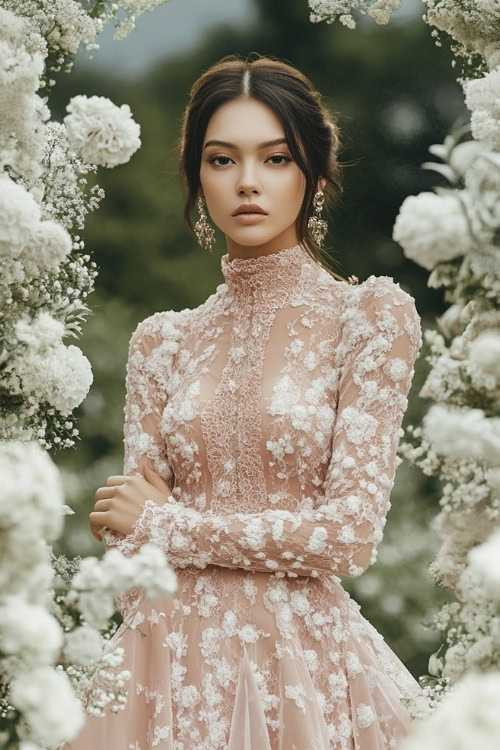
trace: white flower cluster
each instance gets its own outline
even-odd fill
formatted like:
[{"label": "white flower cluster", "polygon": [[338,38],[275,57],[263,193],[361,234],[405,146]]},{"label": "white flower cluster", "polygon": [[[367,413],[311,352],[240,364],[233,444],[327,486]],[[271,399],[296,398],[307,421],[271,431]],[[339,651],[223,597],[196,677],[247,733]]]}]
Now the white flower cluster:
[{"label": "white flower cluster", "polygon": [[[109,711],[116,713],[125,709],[127,701],[126,684],[130,679],[132,673],[128,669],[119,669],[124,659],[124,649],[118,646],[112,650],[105,650],[98,659],[98,661],[84,666],[67,665],[66,672],[70,679],[75,692],[86,713],[96,717],[102,717]],[[81,660],[86,656],[91,654],[90,638],[86,632],[75,638],[82,641],[76,651],[72,643],[72,654]],[[91,632],[97,632],[87,626],[83,626],[80,630],[87,629]],[[75,660],[74,665],[79,663]]]},{"label": "white flower cluster", "polygon": [[498,709],[500,690],[500,674],[495,672],[484,674],[472,673],[466,677],[450,692],[428,720],[415,723],[409,735],[398,744],[398,750],[423,750],[429,748],[433,750],[469,750],[474,747],[480,750],[497,750],[500,737],[500,713]]},{"label": "white flower cluster", "polygon": [[[500,292],[500,268],[498,264],[496,239],[500,226],[500,155],[474,140],[460,143],[448,135],[444,145],[435,144],[428,149],[445,160],[446,164],[426,163],[422,166],[441,172],[453,185],[449,188],[437,188],[437,192],[425,191],[415,196],[408,196],[401,206],[393,228],[393,239],[401,245],[406,256],[433,273],[429,280],[429,286],[440,285],[434,283],[440,263],[445,269],[450,261],[457,261],[452,265],[465,286],[468,277],[477,276],[477,268],[474,264],[475,259],[480,258],[483,264],[489,262],[493,277],[489,284]],[[461,190],[452,186],[462,178],[465,185]]]},{"label": "white flower cluster", "polygon": [[114,611],[113,597],[141,588],[142,596],[155,597],[176,592],[175,572],[167,565],[164,553],[152,545],[146,545],[135,558],[126,558],[116,549],[109,550],[100,561],[93,557],[84,559],[62,596],[52,602],[55,581],[46,543],[59,537],[63,522],[63,496],[60,475],[50,458],[36,443],[5,441],[0,448],[0,474],[2,478],[0,544],[0,680],[10,686],[8,701],[22,713],[22,725],[18,729],[20,739],[33,740],[51,748],[76,735],[83,722],[82,703],[93,715],[102,715],[106,706],[116,711],[125,706],[125,695],[121,690],[130,675],[127,670],[116,671],[124,658],[120,649],[111,650],[97,630],[109,628],[109,619]]},{"label": "white flower cluster", "polygon": [[[498,42],[498,27],[500,20],[500,8],[497,0],[423,0],[427,10],[422,19],[433,28],[432,36],[437,39],[436,44],[440,47],[439,32],[444,32],[452,38],[452,51],[455,57],[462,57],[471,65],[473,56],[479,55],[490,69],[500,64],[500,46]],[[392,14],[402,6],[402,0],[308,0],[311,22],[326,21],[329,25],[338,18],[341,23],[352,29],[356,28],[356,21],[353,14],[370,15],[379,24],[386,24],[390,21]]]},{"label": "white flower cluster", "polygon": [[27,49],[24,42],[26,35],[26,20],[5,9],[5,2],[0,9],[0,110],[0,173],[9,165],[15,173],[30,179],[36,179],[40,174],[41,169],[40,164],[43,146],[42,126],[50,115],[48,108],[37,93],[44,67],[44,56],[39,49]]},{"label": "white flower cluster", "polygon": [[[23,414],[25,421],[39,412],[40,402],[45,402],[59,411],[63,418],[70,416],[71,411],[81,403],[87,394],[93,379],[90,363],[78,347],[71,345],[67,346],[62,343],[62,337],[65,332],[65,325],[46,311],[42,311],[31,321],[26,315],[18,319],[13,326],[13,337],[15,345],[9,358],[7,356],[3,374],[3,384],[12,397],[25,400],[27,407]],[[25,437],[38,438],[42,445],[44,442],[44,430],[30,432],[23,420],[18,429]],[[61,438],[55,436],[54,443],[60,442]],[[68,421],[68,429],[73,424]]]},{"label": "white flower cluster", "polygon": [[62,489],[59,473],[47,454],[34,442],[3,441],[0,445],[0,474],[2,478],[2,491],[0,495],[0,515],[2,522],[0,529],[2,540],[0,547],[0,590],[5,594],[14,595],[20,590],[25,591],[30,603],[45,603],[42,594],[51,576],[51,569],[47,562],[44,540],[50,541],[57,538],[62,529],[63,522],[59,509],[62,502]]},{"label": "white flower cluster", "polygon": [[[37,439],[43,447],[71,447],[78,432],[71,413],[84,399],[92,382],[91,366],[78,347],[62,345],[62,336],[81,333],[79,324],[90,311],[84,300],[92,292],[96,266],[87,255],[82,255],[83,243],[73,228],[83,229],[86,215],[97,207],[104,194],[97,185],[84,195],[85,175],[100,165],[113,166],[126,162],[140,145],[139,126],[133,121],[128,104],[118,107],[102,97],[74,97],[69,104],[65,124],[51,122],[49,108],[37,92],[42,87],[48,55],[56,52],[60,56],[74,54],[82,41],[91,46],[96,33],[102,28],[103,19],[91,17],[75,0],[22,0],[14,2],[7,0],[0,9],[0,187],[0,315],[3,324],[0,341],[0,360],[2,364],[2,388],[9,403],[0,420],[0,435],[6,439]],[[50,345],[45,335],[47,327],[53,329]],[[138,4],[127,2],[127,14]],[[108,4],[103,2],[101,9],[104,15]]]},{"label": "white flower cluster", "polygon": [[487,418],[482,409],[464,408],[452,408],[435,403],[429,410],[423,419],[424,435],[427,440],[433,444],[436,451],[444,455],[457,459],[469,457],[478,461],[483,460],[492,465],[500,466],[500,417]]},{"label": "white flower cluster", "polygon": [[20,740],[34,741],[51,748],[75,735],[83,723],[83,712],[66,674],[55,670],[53,666],[63,643],[63,632],[56,619],[47,611],[52,580],[52,569],[48,558],[46,542],[55,539],[62,529],[62,488],[58,471],[48,455],[35,443],[18,443],[11,441],[0,446],[0,475],[2,479],[2,491],[0,495],[0,606],[0,681],[10,684],[8,702],[22,713],[22,721],[17,729]]},{"label": "white flower cluster", "polygon": [[[500,99],[499,95],[500,85],[500,52],[498,52],[499,61],[497,66],[481,78],[465,82],[464,87],[466,104],[471,113],[471,128],[473,137],[484,144],[487,148],[500,153]],[[500,12],[496,23],[500,22]]]},{"label": "white flower cluster", "polygon": [[83,160],[91,164],[112,167],[127,162],[131,156],[141,145],[140,136],[140,126],[132,119],[130,107],[126,104],[118,107],[105,97],[79,95],[72,98],[67,106],[68,115],[64,119],[71,147]]},{"label": "white flower cluster", "polygon": [[[437,323],[443,332],[425,331],[430,371],[419,395],[435,401],[419,427],[408,427],[409,440],[400,444],[398,451],[427,474],[442,479],[441,510],[433,525],[443,543],[429,570],[436,580],[456,591],[458,601],[442,607],[435,619],[438,629],[446,633],[447,650],[443,658],[431,657],[429,671],[435,679],[427,694],[438,705],[444,693],[470,670],[500,669],[499,558],[500,539],[498,532],[485,541],[500,524],[500,283],[500,48],[499,38],[500,10],[499,0],[423,0],[427,10],[423,17],[440,47],[439,32],[450,35],[452,53],[464,63],[464,75],[460,79],[471,116],[472,141],[458,142],[468,128],[456,128],[443,142],[428,149],[444,163],[428,162],[421,166],[439,172],[451,185],[405,198],[394,225],[393,236],[406,256],[429,271],[428,287],[444,287],[451,306]],[[500,678],[497,673],[490,679],[472,678],[403,748],[410,750],[432,746],[441,750],[472,747],[496,748],[500,740],[498,713]],[[339,20],[350,28],[357,26],[352,11],[373,16],[378,23],[386,23],[401,4],[398,0],[309,0],[311,22]]]},{"label": "white flower cluster", "polygon": [[99,629],[104,627],[114,610],[113,599],[115,595],[120,594],[138,586],[142,587],[149,598],[154,598],[164,594],[171,595],[176,591],[176,576],[174,571],[167,566],[165,553],[153,544],[145,544],[134,557],[127,558],[117,549],[109,549],[100,561],[94,557],[88,557],[82,560],[79,571],[74,578],[72,588],[66,598],[67,603],[78,607],[87,623]]},{"label": "white flower cluster", "polygon": [[[82,42],[89,50],[98,49],[95,39],[104,26],[100,17],[91,17],[77,0],[2,0],[2,7],[25,20],[25,39],[23,43],[29,49],[33,47],[42,54],[45,59],[50,54],[57,56],[74,55]],[[52,70],[59,70],[59,67],[53,67]]]},{"label": "white flower cluster", "polygon": [[474,55],[482,57],[490,69],[500,64],[500,46],[498,40],[498,27],[500,20],[500,8],[497,0],[424,0],[427,10],[423,17],[426,22],[435,28],[433,34],[436,38],[440,30],[449,35],[453,41],[452,48],[453,55],[462,57],[470,64]]},{"label": "white flower cluster", "polygon": [[[114,20],[115,27],[114,40],[124,39],[135,27],[135,22],[137,18],[145,12],[150,12],[169,0],[120,0],[118,3],[111,0],[105,0],[101,3],[100,16],[102,23],[107,23],[111,20]],[[126,15],[120,19],[117,17],[118,11],[123,11]]]},{"label": "white flower cluster", "polygon": [[354,8],[362,15],[371,15],[378,24],[387,24],[391,17],[392,13],[402,7],[402,0],[357,0],[357,2],[352,2],[352,0],[308,0],[310,11],[310,22],[316,22],[325,21],[332,24],[338,16],[341,23],[352,29],[356,28],[356,22],[352,14]]},{"label": "white flower cluster", "polygon": [[429,671],[438,677],[430,691],[431,697],[439,703],[447,690],[472,669],[487,670],[500,667],[500,619],[494,598],[495,574],[498,569],[494,548],[498,543],[498,535],[483,543],[500,523],[500,419],[496,416],[500,399],[500,311],[484,301],[472,300],[465,304],[457,301],[438,322],[443,332],[452,341],[448,347],[442,334],[427,330],[425,337],[430,347],[428,358],[431,368],[420,394],[436,401],[424,417],[422,427],[411,431],[417,442],[416,446],[403,442],[400,452],[427,473],[437,475],[442,481],[441,511],[432,525],[443,543],[429,569],[436,581],[456,591],[458,601],[442,607],[434,618],[435,625],[445,634],[447,649],[442,658],[431,657],[434,668]]},{"label": "white flower cluster", "polygon": [[408,196],[402,204],[393,229],[393,239],[403,247],[406,256],[428,270],[432,270],[437,263],[450,260],[463,255],[474,248],[474,239],[470,234],[466,217],[458,193],[438,195],[432,192],[423,192],[415,196]]},{"label": "white flower cluster", "polygon": [[[482,581],[485,588],[493,600],[500,604],[500,531],[498,530],[488,537],[486,541],[470,550],[468,556],[472,573],[478,577]],[[495,474],[497,486],[500,490],[500,470]]]},{"label": "white flower cluster", "polygon": [[[114,647],[109,626],[109,619],[114,611],[114,600],[124,608],[126,603],[134,613],[130,618],[124,617],[125,626],[134,628],[143,621],[135,615],[135,611],[146,596],[152,598],[163,595],[172,595],[176,590],[176,574],[167,564],[164,553],[152,545],[145,545],[138,555],[133,558],[124,557],[117,549],[108,550],[100,560],[90,556],[82,560],[65,593],[60,594],[55,610],[59,621],[68,625],[68,612],[80,611],[84,622],[66,634],[62,657],[75,692],[87,712],[95,716],[103,716],[106,711],[118,712],[126,707],[126,693],[123,689],[130,677],[130,672],[119,668],[123,661],[123,648]],[[107,643],[100,637],[99,630],[103,632]]]},{"label": "white flower cluster", "polygon": [[[443,666],[443,675],[454,685],[472,670],[484,671],[495,669],[499,670],[500,632],[498,625],[498,607],[496,598],[491,598],[490,587],[491,577],[488,577],[488,586],[486,586],[481,570],[477,571],[476,560],[473,566],[469,565],[462,573],[457,585],[457,594],[460,599],[460,608],[450,618],[446,624],[448,645]],[[480,553],[484,560],[487,555],[491,561],[491,541],[490,548],[485,554],[483,549]],[[495,556],[498,562],[498,549]]]},{"label": "white flower cluster", "polygon": [[[0,420],[0,517],[0,714],[3,718],[0,745],[7,735],[22,750],[54,748],[75,736],[83,723],[82,703],[97,716],[107,707],[116,710],[127,702],[121,690],[131,673],[115,671],[123,661],[122,649],[109,650],[96,626],[109,629],[113,595],[127,596],[129,590],[143,585],[146,593],[171,592],[176,581],[160,550],[147,550],[135,561],[121,558],[116,549],[100,563],[85,562],[75,577],[77,589],[66,586],[67,605],[54,591],[55,578],[47,543],[59,537],[65,511],[59,472],[42,448],[73,446],[72,436],[78,434],[70,411],[83,402],[92,381],[91,365],[76,346],[63,346],[62,337],[81,333],[80,324],[90,310],[83,301],[92,292],[96,264],[82,253],[84,243],[74,229],[83,230],[86,215],[97,207],[104,194],[97,184],[85,195],[86,175],[100,165],[113,166],[126,162],[140,145],[139,126],[133,121],[127,104],[119,108],[101,97],[76,97],[70,102],[66,124],[51,122],[47,99],[38,92],[56,83],[48,76],[76,53],[82,42],[90,51],[99,47],[94,41],[107,19],[115,18],[121,5],[105,0],[87,9],[77,0],[2,0],[0,12],[0,360],[2,375],[2,416]],[[152,0],[124,0],[125,21],[120,24],[121,37],[133,27],[136,16],[161,4]],[[89,673],[98,664],[96,680]]]},{"label": "white flower cluster", "polygon": [[[100,48],[95,39],[107,23],[113,21],[115,28],[114,39],[123,39],[134,29],[137,18],[145,12],[154,10],[169,0],[162,0],[102,0],[98,3],[82,3],[77,0],[2,0],[2,7],[24,20],[23,44],[30,53],[40,53],[43,57],[52,59],[48,71],[59,72],[66,60],[65,72],[71,72],[73,64],[73,58],[82,43],[89,52]],[[88,11],[83,5],[91,6]],[[49,79],[48,84],[53,85],[53,81]]]}]

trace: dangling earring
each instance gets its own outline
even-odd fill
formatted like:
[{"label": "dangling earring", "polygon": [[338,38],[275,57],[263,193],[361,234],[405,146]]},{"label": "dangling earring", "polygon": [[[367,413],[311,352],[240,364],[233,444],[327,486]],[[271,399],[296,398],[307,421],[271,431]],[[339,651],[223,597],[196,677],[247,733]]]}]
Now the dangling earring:
[{"label": "dangling earring", "polygon": [[321,247],[328,228],[327,222],[320,218],[324,203],[324,194],[320,189],[315,195],[313,201],[315,211],[315,215],[311,216],[308,220],[308,227],[312,234],[314,241]]},{"label": "dangling earring", "polygon": [[201,197],[199,197],[197,203],[198,209],[200,214],[200,218],[195,225],[194,229],[198,239],[198,243],[204,248],[212,252],[212,246],[215,236],[215,231],[209,224],[204,209]]}]

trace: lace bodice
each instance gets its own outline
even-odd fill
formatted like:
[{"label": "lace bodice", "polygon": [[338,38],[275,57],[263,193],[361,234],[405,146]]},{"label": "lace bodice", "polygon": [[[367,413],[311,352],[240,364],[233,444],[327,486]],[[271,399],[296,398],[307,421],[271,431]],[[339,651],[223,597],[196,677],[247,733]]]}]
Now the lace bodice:
[{"label": "lace bodice", "polygon": [[175,568],[217,566],[267,572],[275,576],[359,576],[375,560],[377,544],[381,541],[398,459],[396,452],[416,360],[422,343],[420,321],[413,298],[388,276],[371,277],[356,286],[335,279],[298,245],[264,257],[230,260],[227,254],[220,259],[224,281],[199,308],[155,313],[140,323],[131,337],[127,369],[124,441],[125,451],[124,474],[142,474],[147,462],[168,484],[172,492],[163,506],[148,499],[132,533],[125,537],[108,529],[105,541],[131,555],[148,539],[160,545]]}]

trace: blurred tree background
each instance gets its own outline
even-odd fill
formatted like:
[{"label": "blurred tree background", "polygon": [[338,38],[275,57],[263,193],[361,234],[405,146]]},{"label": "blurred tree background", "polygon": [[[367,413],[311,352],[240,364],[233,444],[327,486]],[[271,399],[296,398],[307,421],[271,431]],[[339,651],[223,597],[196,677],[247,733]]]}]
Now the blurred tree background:
[{"label": "blurred tree background", "polygon": [[[343,135],[344,194],[330,215],[326,247],[331,248],[332,268],[344,276],[355,274],[362,283],[369,275],[389,275],[415,297],[423,328],[436,325],[434,318],[445,310],[441,291],[427,288],[427,272],[407,259],[391,237],[393,223],[404,198],[440,183],[438,174],[419,168],[429,158],[428,145],[441,143],[455,120],[467,116],[448,50],[437,48],[420,14],[409,20],[380,27],[370,20],[353,31],[339,24],[311,24],[306,0],[254,0],[257,22],[239,29],[223,24],[208,32],[195,48],[165,59],[144,75],[133,80],[76,67],[71,75],[59,74],[49,102],[55,119],[63,119],[69,97],[79,94],[108,96],[117,106],[127,102],[141,128],[142,147],[128,164],[113,170],[101,170],[94,180],[107,192],[100,209],[88,217],[85,235],[86,247],[99,267],[95,291],[88,301],[92,309],[79,344],[93,365],[94,381],[88,396],[76,412],[81,436],[74,449],[52,454],[62,472],[69,503],[76,513],[66,519],[65,533],[53,550],[57,553],[101,556],[103,548],[90,533],[87,519],[95,502],[95,492],[110,475],[123,472],[123,417],[125,368],[129,339],[138,322],[155,311],[198,307],[223,281],[219,259],[226,250],[224,236],[217,232],[215,253],[203,251],[182,221],[183,198],[176,149],[182,114],[193,81],[224,54],[259,52],[288,61],[307,75],[321,92],[330,111],[337,116]],[[357,580],[343,579],[344,586],[360,604],[363,612],[416,677],[426,672],[428,656],[439,645],[429,617],[446,595],[434,586],[426,570],[437,549],[437,539],[429,526],[438,509],[439,486],[405,461],[398,469],[392,503],[376,564]],[[403,425],[419,422],[428,402],[417,396],[427,373],[423,344]]]}]

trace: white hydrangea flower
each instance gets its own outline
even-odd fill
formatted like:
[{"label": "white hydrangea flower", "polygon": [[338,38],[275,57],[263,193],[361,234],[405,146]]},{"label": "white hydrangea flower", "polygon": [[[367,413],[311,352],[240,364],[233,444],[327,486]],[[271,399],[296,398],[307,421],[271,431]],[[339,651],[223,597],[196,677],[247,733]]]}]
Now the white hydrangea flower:
[{"label": "white hydrangea flower", "polygon": [[500,468],[493,468],[487,470],[485,474],[485,478],[489,486],[496,491],[500,492]]},{"label": "white hydrangea flower", "polygon": [[493,466],[497,466],[500,462],[500,418],[487,418],[483,410],[475,408],[453,408],[444,406],[440,404],[434,404],[425,415],[423,421],[423,435],[433,446],[438,453],[456,458],[473,458],[487,461]]},{"label": "white hydrangea flower", "polygon": [[491,151],[483,150],[469,165],[464,175],[465,185],[471,197],[471,206],[473,218],[475,225],[482,221],[483,226],[494,232],[500,228],[500,154]]},{"label": "white hydrangea flower", "polygon": [[64,332],[64,324],[57,320],[43,310],[32,323],[23,318],[15,323],[15,333],[18,339],[28,344],[28,349],[20,352],[10,365],[17,378],[21,378],[23,394],[36,394],[38,399],[44,399],[62,412],[70,411],[80,404],[87,394],[93,379],[90,363],[78,347],[71,345],[67,347],[60,341]]},{"label": "white hydrangea flower", "polygon": [[76,736],[84,722],[84,715],[80,703],[74,694],[69,678],[64,672],[56,670],[48,666],[42,666],[27,672],[23,672],[15,676],[11,683],[9,699],[13,706],[22,712],[31,732],[31,736],[24,739],[34,739],[50,746],[56,746],[60,743]]},{"label": "white hydrangea flower", "polygon": [[88,593],[81,593],[78,597],[78,607],[85,621],[92,627],[99,629],[104,628],[115,610],[114,598],[112,593],[100,590],[93,589]]},{"label": "white hydrangea flower", "polygon": [[132,118],[130,107],[126,103],[119,107],[115,105],[106,97],[77,95],[71,98],[66,110],[70,113],[64,119],[71,147],[87,163],[110,167],[127,162],[133,154],[141,145],[140,134],[140,126]]},{"label": "white hydrangea flower", "polygon": [[15,371],[22,377],[24,393],[36,393],[38,398],[46,400],[57,409],[64,413],[68,413],[82,402],[86,396],[93,381],[93,376],[89,360],[85,357],[79,348],[73,345],[66,346],[62,343],[44,353],[40,353],[28,351],[18,358]]},{"label": "white hydrangea flower", "polygon": [[469,563],[471,568],[478,576],[488,590],[489,594],[500,603],[500,530],[497,530],[489,536],[487,540],[481,544],[471,549],[468,554]]},{"label": "white hydrangea flower", "polygon": [[37,227],[40,221],[40,208],[30,193],[11,179],[6,173],[0,176],[0,214],[2,218],[0,225],[0,255],[8,255],[13,258],[17,258],[33,232]]},{"label": "white hydrangea flower", "polygon": [[32,351],[41,352],[59,346],[65,329],[62,322],[54,318],[51,314],[46,311],[41,311],[36,318],[30,321],[27,317],[20,318],[15,324],[14,327],[16,338],[29,346]]},{"label": "white hydrangea flower", "polygon": [[5,597],[0,604],[0,651],[6,654],[15,655],[30,668],[35,666],[50,665],[58,657],[63,641],[63,635],[59,623],[44,607],[29,604],[21,595]]},{"label": "white hydrangea flower", "polygon": [[486,62],[487,65],[490,70],[496,68],[500,65],[500,49],[496,37],[493,41],[489,42],[483,40],[482,50],[481,53]]},{"label": "white hydrangea flower", "polygon": [[[47,548],[40,536],[39,523],[36,517],[27,521],[24,525],[20,524],[9,531],[8,535],[3,534],[0,546],[2,556],[0,568],[0,588],[5,595],[16,595],[19,591],[23,592],[24,597],[32,603],[46,606],[48,596],[47,592],[53,582],[53,569],[47,557]],[[49,516],[45,520],[46,526],[53,521]],[[30,509],[23,504],[25,513],[29,513]],[[19,512],[13,515],[19,516]]]},{"label": "white hydrangea flower", "polygon": [[492,375],[500,382],[500,329],[487,329],[478,335],[470,344],[469,353],[470,359],[484,372]]},{"label": "white hydrangea flower", "polygon": [[439,195],[432,192],[425,191],[415,196],[408,196],[402,203],[393,228],[393,239],[401,245],[406,256],[428,270],[432,270],[437,263],[448,261],[470,251],[473,245],[473,241],[469,234],[466,217],[457,195]]},{"label": "white hydrangea flower", "polygon": [[466,104],[471,112],[471,131],[474,138],[495,151],[500,151],[500,64],[489,72],[484,77],[465,82],[463,86]]},{"label": "white hydrangea flower", "polygon": [[425,721],[415,722],[409,735],[402,740],[397,750],[420,750],[431,746],[433,750],[469,750],[473,747],[483,750],[493,750],[497,747],[500,734],[500,713],[498,709],[500,690],[500,676],[498,672],[490,673],[472,673],[464,677],[445,697],[440,704]]},{"label": "white hydrangea flower", "polygon": [[[47,452],[43,451],[37,442],[5,441],[0,444],[0,474],[2,478],[2,492],[0,492],[0,516],[4,524],[13,532],[16,527],[20,527],[26,537],[30,538],[31,529],[37,534],[41,533],[44,539],[51,541],[57,537],[62,529],[63,519],[60,509],[63,503],[64,497],[60,473]],[[21,553],[29,560],[28,550],[26,547]]]},{"label": "white hydrangea flower", "polygon": [[90,664],[98,660],[102,654],[104,643],[98,631],[88,625],[83,625],[70,632],[65,634],[63,655],[67,663],[82,666]]},{"label": "white hydrangea flower", "polygon": [[0,39],[5,40],[11,39],[14,41],[18,42],[23,38],[24,32],[24,19],[17,15],[11,11],[4,8],[0,8]]},{"label": "white hydrangea flower", "polygon": [[42,222],[37,226],[29,240],[23,249],[22,254],[23,260],[29,260],[43,268],[53,268],[62,262],[70,252],[72,248],[72,241],[71,237],[65,228],[53,220],[48,220]]}]

